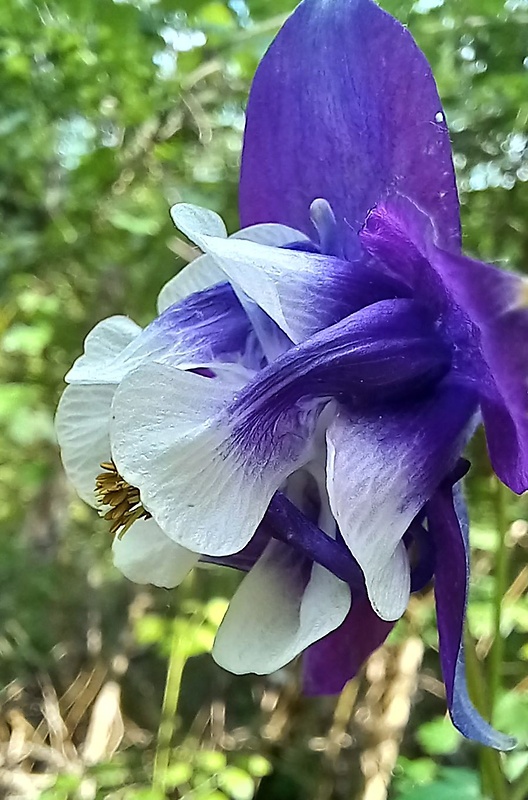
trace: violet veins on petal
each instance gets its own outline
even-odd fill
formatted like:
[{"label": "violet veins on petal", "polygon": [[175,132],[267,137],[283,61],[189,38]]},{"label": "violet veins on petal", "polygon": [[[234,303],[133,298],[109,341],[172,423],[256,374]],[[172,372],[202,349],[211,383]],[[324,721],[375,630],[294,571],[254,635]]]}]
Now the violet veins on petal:
[{"label": "violet veins on petal", "polygon": [[[498,476],[517,493],[528,485],[528,295],[524,279],[461,255],[459,207],[445,117],[429,66],[407,30],[370,0],[304,0],[283,27],[259,66],[250,95],[240,181],[240,211],[243,230],[230,237],[217,214],[181,203],[171,210],[175,225],[204,252],[164,287],[158,301],[159,315],[144,331],[124,316],[104,320],[87,336],[84,354],[71,369],[56,420],[65,467],[79,494],[113,520],[115,564],[132,580],[170,587],[177,585],[194,565],[205,562],[233,567],[246,572],[215,638],[213,657],[229,671],[265,674],[278,669],[304,651],[304,682],[308,693],[339,692],[405,611],[410,594],[434,580],[443,675],[452,722],[464,735],[501,750],[513,747],[513,740],[493,730],[473,708],[466,690],[463,639],[468,581],[468,533],[460,480],[467,466],[460,457],[478,422],[484,423],[492,464]],[[116,475],[100,477],[102,463]]]}]

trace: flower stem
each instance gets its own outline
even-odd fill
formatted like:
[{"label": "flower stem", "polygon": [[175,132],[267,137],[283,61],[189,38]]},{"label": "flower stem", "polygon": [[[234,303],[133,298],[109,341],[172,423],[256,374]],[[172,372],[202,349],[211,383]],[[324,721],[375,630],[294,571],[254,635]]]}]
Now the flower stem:
[{"label": "flower stem", "polygon": [[501,687],[501,678],[504,650],[504,640],[501,634],[502,604],[507,587],[508,573],[508,549],[506,543],[507,528],[506,497],[506,488],[494,477],[494,505],[496,520],[496,527],[497,537],[495,555],[495,586],[493,606],[494,612],[494,638],[489,661],[489,715],[492,722],[498,695]]},{"label": "flower stem", "polygon": [[160,722],[158,732],[153,772],[152,788],[158,791],[165,797],[167,790],[167,781],[171,752],[171,746],[176,726],[176,715],[180,692],[182,676],[187,658],[185,643],[185,637],[180,620],[174,620],[172,638]]},{"label": "flower stem", "polygon": [[[495,800],[508,800],[508,791],[499,753],[485,746],[478,746],[478,752],[479,768],[482,793],[483,797]],[[485,706],[486,689],[484,677],[475,650],[473,641],[467,635],[465,645],[466,667],[466,677],[470,696],[477,710],[485,717],[486,712]]]}]

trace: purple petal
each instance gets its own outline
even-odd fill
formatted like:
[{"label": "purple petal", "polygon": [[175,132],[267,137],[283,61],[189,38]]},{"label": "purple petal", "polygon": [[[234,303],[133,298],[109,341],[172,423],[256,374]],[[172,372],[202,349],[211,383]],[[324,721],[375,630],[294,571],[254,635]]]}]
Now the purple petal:
[{"label": "purple petal", "polygon": [[407,605],[410,587],[410,573],[407,555],[402,539],[411,523],[441,482],[456,464],[473,426],[473,419],[477,406],[474,395],[448,378],[439,384],[429,396],[385,409],[354,411],[343,409],[329,427],[327,436],[329,449],[327,475],[330,504],[342,535],[352,554],[363,570],[368,595],[376,613],[387,621],[400,618]]},{"label": "purple petal", "polygon": [[305,693],[309,695],[335,694],[340,692],[348,681],[354,677],[367,659],[385,640],[395,624],[382,620],[374,612],[366,596],[354,597],[352,607],[341,626],[316,643],[311,645],[305,652],[303,659],[303,680]]},{"label": "purple petal", "polygon": [[467,599],[469,571],[469,547],[467,518],[464,504],[460,491],[456,491],[456,510],[453,500],[452,490],[444,485],[427,504],[427,512],[429,529],[436,543],[437,557],[435,572],[435,594],[442,670],[451,718],[455,726],[464,736],[499,750],[510,750],[516,745],[515,740],[494,730],[476,711],[468,695],[466,683],[463,636]]},{"label": "purple petal", "polygon": [[[311,398],[325,398],[333,396],[356,407],[366,403],[378,405],[388,399],[400,398],[409,392],[415,393],[430,387],[446,374],[451,362],[450,350],[437,333],[434,322],[420,305],[409,299],[382,301],[357,312],[329,327],[289,350],[254,378],[240,393],[228,412],[234,419],[239,417],[241,426],[246,432],[254,425],[262,426],[264,419],[275,423],[285,409],[292,410],[296,417],[301,408],[294,408],[295,403]],[[270,431],[277,436],[275,428],[270,425]]]},{"label": "purple petal", "polygon": [[283,27],[259,66],[249,99],[240,191],[241,218],[244,225],[265,221],[279,221],[310,234],[309,206],[316,197],[328,200],[335,213],[349,259],[357,253],[354,233],[359,230],[369,209],[393,190],[408,196],[434,220],[444,246],[457,248],[460,240],[459,213],[449,137],[435,83],[426,60],[407,30],[370,0],[305,0]]}]

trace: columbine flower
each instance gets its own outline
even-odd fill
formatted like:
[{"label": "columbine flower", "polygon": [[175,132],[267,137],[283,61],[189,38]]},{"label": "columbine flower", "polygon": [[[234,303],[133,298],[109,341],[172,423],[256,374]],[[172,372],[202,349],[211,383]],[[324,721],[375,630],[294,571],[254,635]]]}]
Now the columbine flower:
[{"label": "columbine flower", "polygon": [[175,224],[205,252],[162,290],[160,317],[142,333],[125,320],[102,322],[87,340],[85,356],[75,365],[59,413],[59,436],[67,469],[86,500],[97,486],[103,504],[122,509],[109,514],[115,531],[129,528],[114,547],[128,547],[135,578],[158,582],[156,559],[146,540],[150,526],[154,545],[180,577],[199,558],[248,570],[220,628],[213,653],[219,663],[234,672],[270,673],[305,649],[305,682],[308,692],[339,691],[404,612],[410,594],[434,578],[442,668],[452,721],[465,735],[506,750],[513,742],[487,726],[471,705],[465,687],[463,637],[468,578],[467,527],[459,482],[466,468],[460,454],[482,417],[495,472],[517,493],[528,484],[527,291],[522,279],[461,255],[458,202],[445,119],[429,67],[407,31],[370,0],[305,0],[282,29],[259,67],[250,96],[241,175],[241,217],[244,225],[280,223],[229,239],[217,215],[183,204],[172,209]]}]

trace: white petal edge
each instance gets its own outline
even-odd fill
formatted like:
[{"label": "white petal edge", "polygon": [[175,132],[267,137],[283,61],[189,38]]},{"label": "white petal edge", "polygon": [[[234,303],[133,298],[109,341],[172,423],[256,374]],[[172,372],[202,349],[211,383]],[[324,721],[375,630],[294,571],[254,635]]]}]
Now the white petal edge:
[{"label": "white petal edge", "polygon": [[217,236],[223,238],[227,237],[227,230],[221,217],[211,210],[188,203],[178,203],[171,207],[170,212],[171,217],[175,225],[187,238],[196,243],[196,237],[203,235],[208,235]]},{"label": "white petal edge", "polygon": [[141,332],[142,328],[126,316],[115,316],[106,319],[97,324],[86,337],[84,344],[84,354],[77,359],[65,378],[66,383],[117,383],[120,378],[120,369],[116,362],[119,356],[126,348]]},{"label": "white petal edge", "polygon": [[315,563],[306,588],[302,579],[303,560],[286,545],[272,541],[257,563],[243,580],[232,600],[218,631],[213,649],[213,658],[223,668],[236,674],[269,674],[286,665],[310,645],[337,628],[344,620],[350,608],[351,598],[349,586]]},{"label": "white petal edge", "polygon": [[135,522],[122,538],[115,537],[112,547],[114,564],[125,577],[134,582],[142,584],[151,584],[158,587],[171,588],[178,586],[198,562],[199,555],[180,546],[166,536],[156,523],[152,519],[146,520],[142,519]]},{"label": "white petal edge", "polygon": [[157,309],[160,314],[174,304],[180,302],[195,292],[202,291],[226,280],[225,274],[215,263],[213,259],[203,254],[191,262],[163,286],[157,298]]},{"label": "white petal edge", "polygon": [[60,400],[55,419],[56,433],[66,474],[81,498],[91,506],[98,507],[94,492],[96,476],[101,472],[100,463],[108,461],[110,454],[109,426],[112,401],[116,387],[112,385],[101,385],[83,386],[71,385],[66,388]]}]

